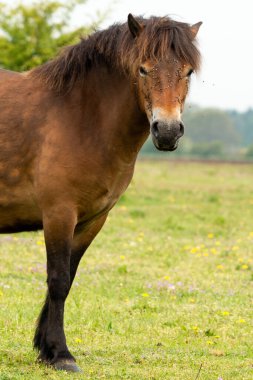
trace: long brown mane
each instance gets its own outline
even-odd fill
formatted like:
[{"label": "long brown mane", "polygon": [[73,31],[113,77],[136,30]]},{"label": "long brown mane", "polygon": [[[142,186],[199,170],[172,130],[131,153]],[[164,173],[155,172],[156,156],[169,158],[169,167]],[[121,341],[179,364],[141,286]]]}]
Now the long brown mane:
[{"label": "long brown mane", "polygon": [[127,73],[134,74],[138,65],[142,62],[149,59],[158,61],[166,59],[170,57],[170,52],[173,51],[175,58],[190,64],[194,70],[198,70],[200,63],[200,54],[192,37],[192,33],[189,24],[175,21],[167,17],[152,17],[148,19],[137,17],[138,22],[145,26],[141,34],[138,39],[134,39],[129,30],[127,23],[121,24],[115,24],[103,31],[98,31],[84,39],[81,40],[78,44],[65,48],[58,57],[31,71],[31,75],[38,76],[51,88],[59,92],[67,91],[71,89],[77,80],[84,79],[88,71],[93,67],[102,62],[110,67],[115,67],[122,72]]}]

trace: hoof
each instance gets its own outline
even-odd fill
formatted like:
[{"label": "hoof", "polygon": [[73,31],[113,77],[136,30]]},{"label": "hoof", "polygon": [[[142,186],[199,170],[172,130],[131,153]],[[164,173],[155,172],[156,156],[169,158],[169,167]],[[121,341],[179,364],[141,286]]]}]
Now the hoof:
[{"label": "hoof", "polygon": [[53,368],[55,368],[57,370],[64,370],[68,372],[82,372],[81,370],[76,364],[73,360],[65,359],[63,359],[58,361],[53,364]]}]

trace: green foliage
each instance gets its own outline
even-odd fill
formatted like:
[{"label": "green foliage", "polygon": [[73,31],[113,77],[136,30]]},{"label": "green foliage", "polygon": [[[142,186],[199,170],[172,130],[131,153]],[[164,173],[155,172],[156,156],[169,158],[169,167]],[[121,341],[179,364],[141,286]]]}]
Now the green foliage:
[{"label": "green foliage", "polygon": [[77,42],[81,35],[85,35],[98,26],[103,16],[99,18],[89,26],[83,27],[73,30],[70,29],[70,24],[71,14],[77,5],[85,3],[87,0],[72,0],[67,2],[56,0],[40,0],[28,5],[19,4],[14,6],[0,2],[0,67],[12,70],[19,71],[28,70],[47,61],[51,58],[54,57],[60,48]]},{"label": "green foliage", "polygon": [[253,144],[249,146],[248,146],[245,156],[249,158],[253,158]]},{"label": "green foliage", "polygon": [[250,109],[246,111],[241,113],[234,110],[229,112],[230,117],[233,119],[237,131],[242,137],[242,145],[244,146],[248,146],[252,144],[253,142],[253,109]]},{"label": "green foliage", "polygon": [[[1,337],[0,360],[0,379],[23,380],[103,379],[120,380],[159,380],[163,379],[195,380],[201,363],[204,363],[198,380],[236,379],[252,380],[252,329],[253,311],[252,307],[253,201],[252,165],[235,165],[174,163],[162,161],[144,162],[138,161],[134,179],[125,195],[110,213],[109,219],[83,258],[66,304],[65,327],[69,347],[83,371],[81,375],[67,374],[62,371],[56,372],[35,362],[37,353],[32,350],[32,337],[35,323],[45,295],[46,281],[45,249],[42,233],[25,233],[13,235],[0,235],[1,278],[0,283],[0,327]],[[141,220],[134,210],[142,210],[146,215]]]},{"label": "green foliage", "polygon": [[191,112],[186,112],[184,116],[184,120],[187,127],[187,131],[186,133],[191,140],[195,143],[208,143],[220,141],[223,145],[227,147],[236,146],[239,144],[240,138],[239,134],[235,129],[234,123],[231,117],[224,111],[216,109],[198,109]]},{"label": "green foliage", "polygon": [[209,142],[205,142],[193,144],[192,148],[190,152],[193,155],[198,155],[202,157],[221,157],[223,153],[223,145],[221,141],[213,141]]}]

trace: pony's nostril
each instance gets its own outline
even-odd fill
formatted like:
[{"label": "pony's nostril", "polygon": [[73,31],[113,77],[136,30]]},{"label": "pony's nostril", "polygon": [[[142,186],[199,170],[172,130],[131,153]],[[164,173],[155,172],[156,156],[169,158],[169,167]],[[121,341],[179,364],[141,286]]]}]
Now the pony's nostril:
[{"label": "pony's nostril", "polygon": [[185,135],[184,134],[184,125],[181,121],[179,124],[179,131],[181,136]]},{"label": "pony's nostril", "polygon": [[158,122],[156,121],[157,122],[153,122],[152,127],[152,132],[157,139],[159,135],[158,125]]}]

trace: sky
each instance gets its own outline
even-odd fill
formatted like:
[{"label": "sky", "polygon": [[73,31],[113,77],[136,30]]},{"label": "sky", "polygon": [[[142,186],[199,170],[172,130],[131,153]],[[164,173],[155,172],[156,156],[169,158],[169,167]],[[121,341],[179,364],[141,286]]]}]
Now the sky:
[{"label": "sky", "polygon": [[203,22],[198,34],[199,45],[202,56],[202,68],[200,74],[193,77],[189,97],[190,102],[206,107],[215,107],[223,109],[236,109],[240,111],[244,111],[253,106],[253,0],[176,0],[172,1],[162,0],[88,0],[86,4],[78,8],[74,14],[72,20],[73,25],[81,25],[89,22],[91,18],[95,18],[97,11],[103,11],[111,7],[110,12],[102,26],[103,29],[115,22],[126,22],[128,14],[148,16],[152,15],[159,16],[168,15],[177,20],[193,24],[199,21]]}]

